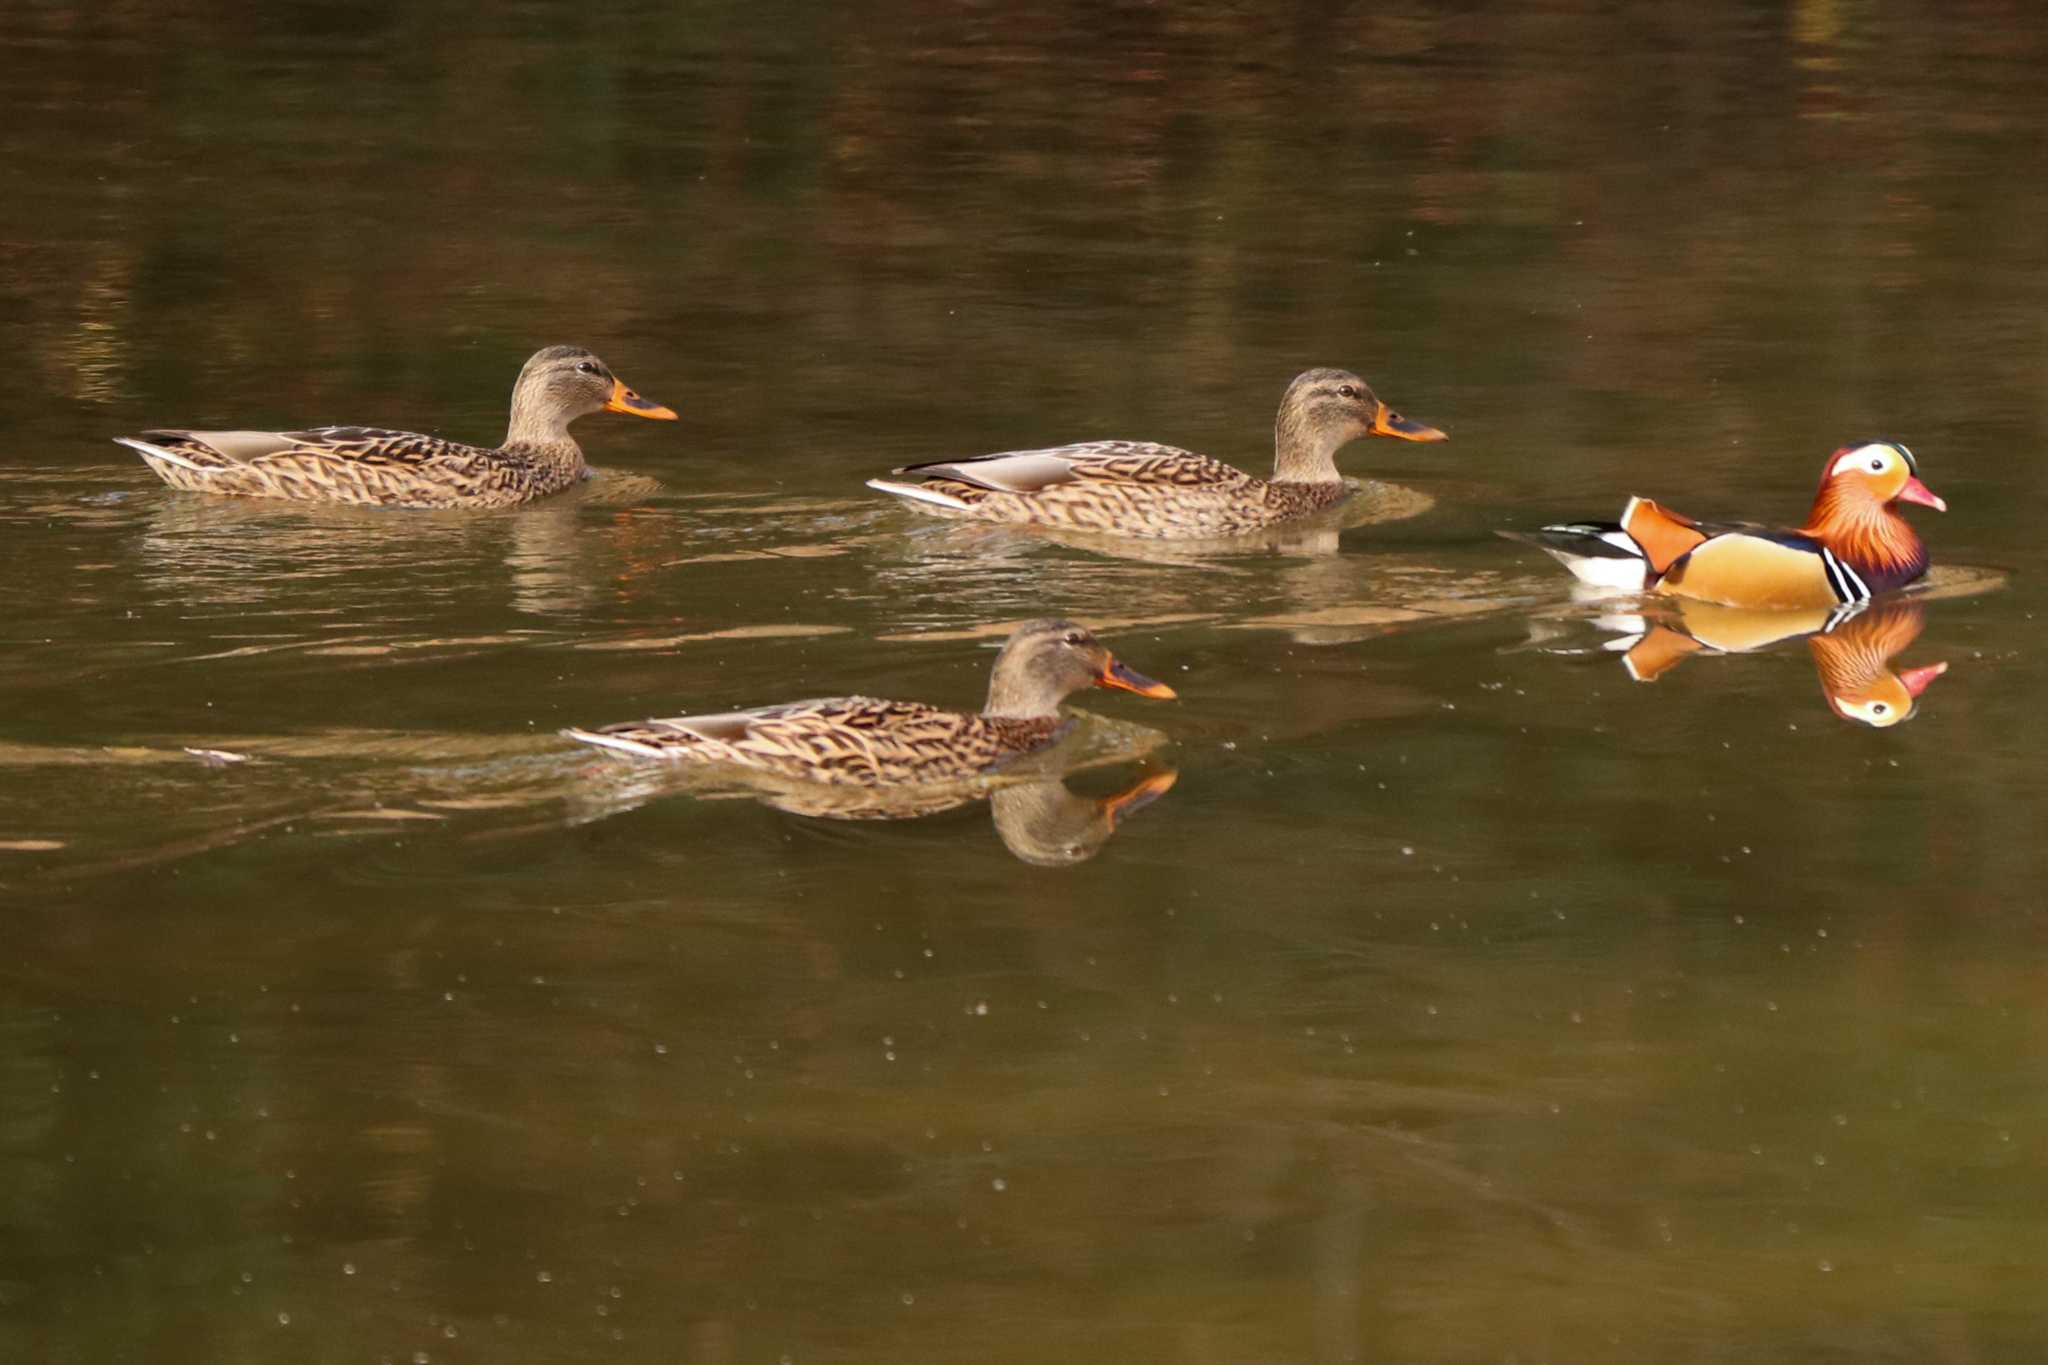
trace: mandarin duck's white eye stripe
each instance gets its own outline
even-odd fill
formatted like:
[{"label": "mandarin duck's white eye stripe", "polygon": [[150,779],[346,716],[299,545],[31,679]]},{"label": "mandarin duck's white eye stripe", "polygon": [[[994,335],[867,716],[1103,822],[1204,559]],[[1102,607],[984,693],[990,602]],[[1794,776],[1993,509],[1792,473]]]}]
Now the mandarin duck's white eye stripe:
[{"label": "mandarin duck's white eye stripe", "polygon": [[1882,472],[1894,452],[1904,449],[1889,443],[1873,442],[1861,445],[1846,451],[1836,460],[1830,471],[1830,476],[1863,466],[1873,473]]}]

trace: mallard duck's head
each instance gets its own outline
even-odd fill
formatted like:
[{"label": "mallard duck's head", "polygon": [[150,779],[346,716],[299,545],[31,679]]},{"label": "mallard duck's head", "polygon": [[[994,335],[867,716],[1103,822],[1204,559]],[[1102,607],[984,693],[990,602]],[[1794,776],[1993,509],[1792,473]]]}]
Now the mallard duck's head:
[{"label": "mallard duck's head", "polygon": [[524,366],[514,387],[513,408],[515,427],[522,415],[541,424],[563,427],[578,418],[602,410],[660,420],[676,420],[677,414],[670,408],[643,398],[618,379],[601,359],[583,347],[557,344],[536,352]]},{"label": "mallard duck's head", "polygon": [[1322,368],[1305,371],[1292,382],[1282,402],[1282,415],[1295,414],[1297,428],[1313,441],[1333,449],[1353,439],[1366,435],[1393,437],[1407,441],[1432,442],[1447,440],[1445,432],[1397,414],[1376,396],[1368,384],[1357,375],[1340,369]]},{"label": "mallard duck's head", "polygon": [[1043,619],[1026,623],[1015,630],[999,654],[993,671],[986,715],[1023,718],[1055,715],[1060,702],[1076,691],[1092,686],[1128,690],[1154,699],[1172,699],[1174,690],[1125,666],[1086,628],[1067,620]]}]

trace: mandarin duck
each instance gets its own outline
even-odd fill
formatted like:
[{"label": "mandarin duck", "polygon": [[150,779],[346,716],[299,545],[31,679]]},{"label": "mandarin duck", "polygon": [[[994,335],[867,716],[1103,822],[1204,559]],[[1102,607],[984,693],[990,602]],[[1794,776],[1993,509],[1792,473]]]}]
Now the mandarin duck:
[{"label": "mandarin duck", "polygon": [[1903,500],[1945,511],[1947,505],[1919,480],[1914,455],[1900,443],[1878,442],[1836,450],[1829,458],[1807,523],[1797,530],[1691,520],[1639,496],[1630,499],[1618,523],[1558,523],[1531,533],[1503,533],[1546,550],[1583,582],[1610,589],[1672,595],[1728,605],[1774,609],[1825,608],[1863,601],[1914,582],[1926,572],[1930,559],[1922,540],[1892,505]]},{"label": "mandarin duck", "polygon": [[1274,477],[1265,481],[1210,457],[1155,443],[1107,440],[899,467],[892,474],[909,478],[872,478],[867,486],[901,497],[918,511],[1008,524],[1143,538],[1210,538],[1237,535],[1313,515],[1346,499],[1351,491],[1334,464],[1337,451],[1356,438],[1371,435],[1428,443],[1447,439],[1444,432],[1394,413],[1355,373],[1325,368],[1303,372],[1287,388],[1276,417]]},{"label": "mandarin duck", "polygon": [[587,349],[563,345],[539,350],[525,363],[514,386],[507,437],[500,447],[483,448],[422,434],[356,426],[334,426],[291,432],[156,430],[114,440],[137,451],[164,482],[178,489],[235,496],[423,508],[514,506],[562,491],[589,475],[582,453],[567,427],[578,418],[601,410],[674,421],[676,413],[633,392]]}]

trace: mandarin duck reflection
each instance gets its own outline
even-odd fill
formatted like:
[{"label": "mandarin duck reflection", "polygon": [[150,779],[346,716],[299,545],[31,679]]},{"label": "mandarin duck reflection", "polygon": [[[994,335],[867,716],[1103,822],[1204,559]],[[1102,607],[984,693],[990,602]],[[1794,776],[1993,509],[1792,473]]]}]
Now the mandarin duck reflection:
[{"label": "mandarin duck reflection", "polygon": [[1921,694],[1948,669],[1945,661],[1894,671],[1889,661],[1913,643],[1924,627],[1924,609],[1919,603],[1895,601],[1870,607],[1798,612],[1762,611],[1681,600],[1669,625],[1621,617],[1621,622],[1641,628],[1606,647],[1623,651],[1623,664],[1636,681],[1654,682],[1694,655],[1756,652],[1804,636],[1815,664],[1821,690],[1831,710],[1843,719],[1887,729],[1913,717]]},{"label": "mandarin duck reflection", "polygon": [[870,479],[867,486],[897,496],[921,512],[1024,526],[1142,538],[1216,538],[1243,534],[1316,514],[1345,500],[1351,491],[1334,464],[1337,451],[1358,437],[1377,436],[1420,442],[1445,441],[1446,433],[1393,412],[1355,373],[1327,368],[1306,371],[1293,380],[1284,395],[1275,421],[1275,466],[1272,480],[1258,479],[1216,459],[1157,443],[1108,440],[898,467],[893,478]]},{"label": "mandarin duck reflection", "polygon": [[580,417],[603,410],[659,420],[674,420],[677,413],[632,391],[591,352],[576,346],[550,346],[530,356],[515,382],[506,439],[498,448],[477,447],[425,434],[355,426],[335,426],[284,432],[245,430],[207,431],[160,429],[114,440],[133,449],[165,483],[183,490],[232,496],[420,508],[505,508],[563,491],[589,475],[582,452],[567,427]]},{"label": "mandarin duck reflection", "polygon": [[797,781],[861,787],[900,787],[960,781],[998,772],[1018,758],[1053,746],[1075,723],[1059,714],[1059,706],[1071,693],[1093,686],[1130,691],[1149,698],[1173,699],[1174,690],[1125,666],[1085,628],[1066,620],[1040,619],[1017,627],[993,665],[987,703],[980,713],[956,712],[920,703],[851,696],[802,701],[726,713],[693,715],[563,731],[567,737],[631,757],[721,765]]},{"label": "mandarin duck reflection", "polygon": [[1742,607],[1782,609],[1827,608],[1865,601],[1918,580],[1928,569],[1929,557],[1923,542],[1893,505],[1903,500],[1945,511],[1947,505],[1919,480],[1914,455],[1902,444],[1880,442],[1839,449],[1829,459],[1807,523],[1798,529],[1771,529],[1749,524],[1696,522],[1644,498],[1631,498],[1618,523],[1564,523],[1508,536],[1534,544],[1562,562],[1580,581],[1612,590],[1653,593]]}]

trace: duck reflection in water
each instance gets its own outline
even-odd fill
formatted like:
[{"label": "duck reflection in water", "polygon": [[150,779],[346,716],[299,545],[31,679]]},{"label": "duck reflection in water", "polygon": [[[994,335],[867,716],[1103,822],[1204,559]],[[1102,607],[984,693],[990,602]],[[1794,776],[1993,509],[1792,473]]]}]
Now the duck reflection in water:
[{"label": "duck reflection in water", "polygon": [[814,819],[881,821],[919,819],[987,800],[998,836],[1012,855],[1029,865],[1051,867],[1078,864],[1094,857],[1128,816],[1157,800],[1174,786],[1178,774],[1170,769],[1150,772],[1104,797],[1076,792],[1059,778],[924,793],[822,788],[744,793],[777,810]]},{"label": "duck reflection in water", "polygon": [[1731,607],[1685,600],[1667,617],[1653,621],[1639,616],[1604,616],[1597,624],[1625,632],[1602,647],[1619,653],[1630,676],[1641,683],[1655,681],[1696,655],[1759,652],[1793,639],[1804,638],[1814,660],[1822,692],[1831,710],[1841,718],[1877,728],[1889,728],[1912,718],[1926,689],[1948,669],[1944,662],[1893,670],[1891,660],[1915,642],[1925,624],[1924,608],[1916,602],[1893,601],[1862,609],[1775,611]]}]

